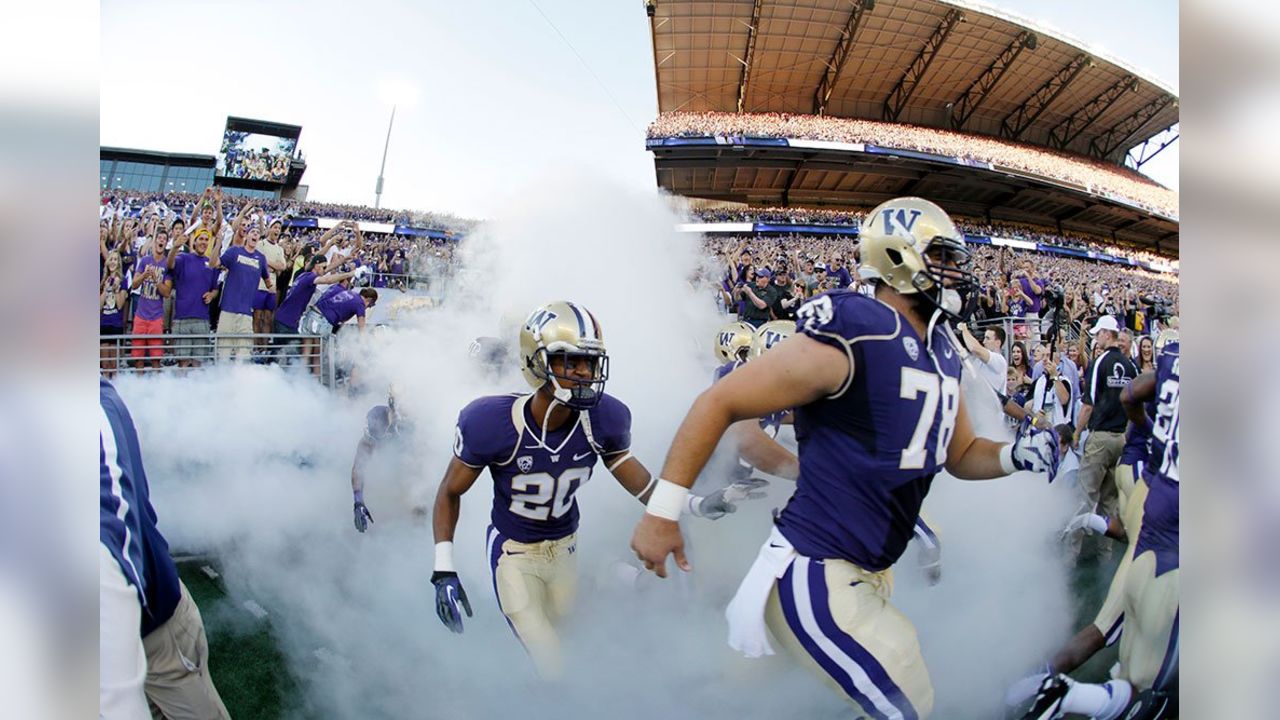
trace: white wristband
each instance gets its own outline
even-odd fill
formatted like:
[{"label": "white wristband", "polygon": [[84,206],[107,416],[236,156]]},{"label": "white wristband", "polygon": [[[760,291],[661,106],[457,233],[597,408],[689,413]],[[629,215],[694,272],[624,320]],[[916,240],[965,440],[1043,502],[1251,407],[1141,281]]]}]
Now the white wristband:
[{"label": "white wristband", "polygon": [[1002,471],[1006,475],[1014,473],[1017,469],[1013,461],[1013,444],[1011,443],[1003,446],[1000,450],[999,455],[999,459]]},{"label": "white wristband", "polygon": [[435,549],[435,553],[434,570],[438,572],[456,572],[452,558],[453,546],[453,541],[436,542]]},{"label": "white wristband", "polygon": [[646,512],[652,515],[673,521],[677,521],[685,508],[685,500],[689,493],[689,489],[660,478],[657,483],[646,505]]}]

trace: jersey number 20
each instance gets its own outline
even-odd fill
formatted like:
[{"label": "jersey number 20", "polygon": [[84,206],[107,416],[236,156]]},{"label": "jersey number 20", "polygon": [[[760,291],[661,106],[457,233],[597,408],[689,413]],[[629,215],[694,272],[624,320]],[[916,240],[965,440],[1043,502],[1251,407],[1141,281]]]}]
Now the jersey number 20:
[{"label": "jersey number 20", "polygon": [[947,449],[954,430],[958,410],[959,384],[955,378],[944,376],[939,381],[939,375],[915,368],[903,367],[900,385],[900,395],[902,399],[913,400],[924,394],[921,412],[909,444],[901,454],[899,469],[921,469],[925,467],[929,431],[932,427],[940,405],[942,413],[936,440],[935,461],[936,465],[944,465],[947,458]]},{"label": "jersey number 20", "polygon": [[543,521],[564,516],[572,506],[574,491],[589,479],[591,468],[572,468],[565,470],[557,479],[546,473],[521,474],[512,478],[511,485],[513,492],[510,508],[511,513],[533,520]]}]

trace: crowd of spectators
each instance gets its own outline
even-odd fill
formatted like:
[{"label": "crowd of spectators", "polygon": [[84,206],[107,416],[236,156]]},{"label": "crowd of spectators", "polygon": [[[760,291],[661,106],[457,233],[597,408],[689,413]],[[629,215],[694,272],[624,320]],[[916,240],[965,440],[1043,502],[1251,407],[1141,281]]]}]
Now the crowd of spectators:
[{"label": "crowd of spectators", "polygon": [[[1046,254],[1005,247],[971,244],[972,268],[982,285],[974,320],[985,321],[1008,317],[1016,318],[1015,339],[1039,339],[1041,329],[1050,327],[1055,306],[1047,295],[1055,290],[1062,295],[1060,328],[1064,338],[1076,341],[1082,328],[1100,316],[1109,315],[1138,336],[1152,332],[1154,319],[1178,314],[1178,276],[1098,261]],[[714,292],[718,304],[727,312],[768,319],[793,317],[793,302],[786,307],[772,305],[781,298],[772,289],[767,299],[750,287],[763,276],[786,297],[803,299],[830,289],[856,287],[869,291],[858,274],[858,240],[847,237],[791,235],[763,236],[716,236],[706,236],[703,247],[708,258],[695,283]],[[768,302],[769,310],[762,312],[752,296]]]},{"label": "crowd of spectators", "polygon": [[[1009,222],[990,222],[953,215],[957,225],[966,235],[986,237],[1003,237],[1078,249],[1104,252],[1110,255],[1144,262],[1166,264],[1176,269],[1179,260],[1131,246],[1121,246],[1100,238],[1067,231],[1061,233],[1048,231],[1031,225]],[[857,227],[866,215],[864,211],[823,209],[772,207],[763,208],[749,207],[709,207],[691,210],[691,216],[701,222],[711,223],[728,222],[750,222]]]},{"label": "crowd of spectators", "polygon": [[[447,279],[455,267],[456,240],[362,232],[353,218],[343,218],[333,229],[286,228],[281,213],[297,206],[222,195],[216,188],[197,196],[105,192],[101,193],[99,244],[100,268],[100,327],[103,371],[110,374],[125,361],[111,335],[156,335],[129,343],[128,354],[136,368],[157,368],[164,361],[190,366],[189,360],[210,355],[206,352],[188,351],[188,340],[175,338],[166,351],[165,335],[281,332],[271,321],[277,307],[284,307],[298,277],[333,276],[332,289],[359,294],[367,289],[431,289],[429,284]],[[317,208],[313,205],[305,210],[333,218],[336,206]],[[244,277],[244,293],[240,292],[242,265],[262,279]],[[250,307],[241,308],[239,294],[249,298]],[[238,345],[240,339],[229,339],[219,345]],[[297,319],[285,332],[297,330]],[[297,301],[307,307],[310,297]],[[228,302],[236,306],[224,314]]]},{"label": "crowd of spectators", "polygon": [[989,136],[949,131],[936,128],[870,120],[776,113],[674,112],[661,114],[648,128],[649,138],[722,136],[740,136],[805,139],[868,144],[982,162],[1080,185],[1095,193],[1124,199],[1154,212],[1173,217],[1178,215],[1178,197],[1176,193],[1128,169],[1084,156]]},{"label": "crowd of spectators", "polygon": [[[437,230],[462,236],[474,229],[479,221],[459,217],[448,213],[408,210],[381,209],[361,205],[300,201],[288,199],[257,199],[256,203],[259,208],[273,217],[298,217],[344,219],[409,226],[422,229]],[[173,212],[187,217],[204,196],[197,193],[169,192],[147,192],[116,189],[101,191],[102,205],[113,203],[118,207],[138,211],[150,205],[158,204]],[[243,198],[226,195],[224,199],[224,210],[231,215],[245,202]]]}]

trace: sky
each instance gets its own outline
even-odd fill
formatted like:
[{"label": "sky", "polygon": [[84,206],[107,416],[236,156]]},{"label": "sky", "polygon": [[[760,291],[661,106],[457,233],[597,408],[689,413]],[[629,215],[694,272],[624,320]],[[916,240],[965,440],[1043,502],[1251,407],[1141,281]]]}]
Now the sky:
[{"label": "sky", "polygon": [[[506,204],[538,187],[549,169],[581,173],[629,188],[648,190],[655,186],[652,156],[644,150],[644,127],[657,113],[648,24],[640,0],[592,3],[589,13],[575,0],[501,0],[485,3],[438,2],[361,3],[357,14],[349,3],[159,2],[152,0],[105,0],[101,6],[100,144],[171,152],[216,153],[227,115],[274,120],[303,126],[299,147],[306,154],[309,200],[371,205],[393,100],[398,103],[386,167],[382,206],[446,212],[489,219]],[[1003,0],[989,4],[1061,31],[1178,87],[1178,4],[1161,0],[1118,3],[1108,0]],[[1157,180],[1177,190],[1178,143],[1143,168]]]}]

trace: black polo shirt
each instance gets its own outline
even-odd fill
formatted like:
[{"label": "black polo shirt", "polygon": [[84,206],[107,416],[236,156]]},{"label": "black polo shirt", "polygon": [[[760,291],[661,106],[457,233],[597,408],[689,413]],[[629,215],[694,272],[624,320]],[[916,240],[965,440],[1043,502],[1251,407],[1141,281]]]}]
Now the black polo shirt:
[{"label": "black polo shirt", "polygon": [[1119,349],[1114,347],[1109,349],[1092,363],[1086,374],[1086,379],[1082,400],[1085,404],[1094,406],[1087,425],[1090,431],[1124,432],[1127,424],[1127,417],[1120,400],[1121,392],[1137,375],[1136,368],[1130,360],[1124,357]]}]

